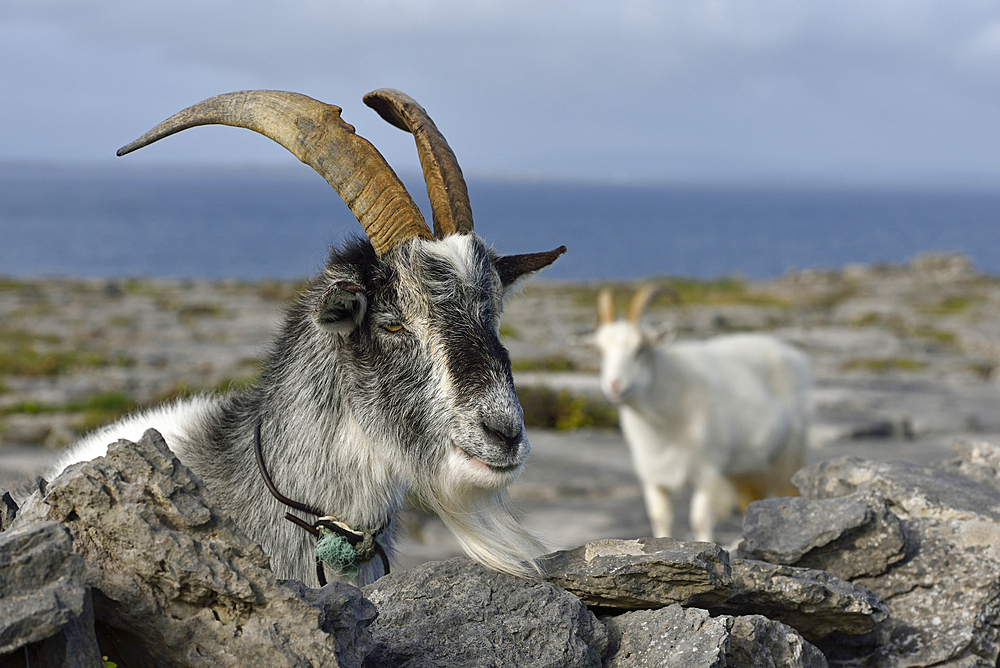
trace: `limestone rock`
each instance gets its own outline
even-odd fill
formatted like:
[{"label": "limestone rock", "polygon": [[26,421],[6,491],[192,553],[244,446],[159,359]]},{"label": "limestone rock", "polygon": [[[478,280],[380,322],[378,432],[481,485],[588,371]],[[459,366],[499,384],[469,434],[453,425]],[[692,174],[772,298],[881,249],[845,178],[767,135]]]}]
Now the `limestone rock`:
[{"label": "limestone rock", "polygon": [[260,547],[248,539],[229,517],[221,514],[214,496],[169,450],[158,433],[150,429],[137,444],[123,441],[110,445],[106,456],[74,465],[23,504],[13,527],[49,520],[61,522],[72,534],[74,551],[84,558],[83,581],[94,590],[94,606],[103,648],[128,654],[130,664],[156,666],[255,665],[352,665],[350,661],[339,664],[336,639],[320,628],[320,611],[277,582]]},{"label": "limestone rock", "polygon": [[547,579],[577,595],[586,603],[604,611],[619,611],[660,608],[676,603],[686,607],[700,607],[724,614],[744,615],[763,614],[796,628],[807,637],[820,637],[836,632],[854,634],[868,632],[885,617],[885,606],[872,592],[825,572],[730,558],[729,554],[714,544],[697,542],[681,542],[668,538],[647,538],[635,540],[605,540],[589,543],[572,551],[558,552],[547,559]]},{"label": "limestone rock", "polygon": [[378,608],[379,616],[370,628],[377,645],[364,666],[374,668],[432,668],[479,666],[503,666],[565,668],[601,667],[608,636],[602,624],[576,597],[550,583],[522,579],[490,570],[462,556],[443,562],[431,562],[406,571],[395,572],[366,587],[363,592]]},{"label": "limestone rock", "polygon": [[20,659],[26,655],[33,664],[51,666],[100,666],[101,657],[94,634],[94,620],[90,594],[83,582],[84,563],[82,558],[72,552],[72,542],[68,531],[56,522],[42,522],[0,533],[0,666],[14,660],[13,652]]},{"label": "limestone rock", "polygon": [[791,627],[760,615],[735,616],[731,631],[729,648],[727,652],[727,666],[752,666],[756,668],[827,668],[827,661],[821,651],[813,645],[807,642]]},{"label": "limestone rock", "polygon": [[574,550],[557,552],[545,558],[546,579],[573,593],[590,606],[620,610],[631,610],[662,607],[674,603],[686,606],[705,607],[728,600],[732,586],[728,553],[713,543],[682,542],[669,538],[644,538],[633,540],[604,540],[592,542]]},{"label": "limestone rock", "polygon": [[794,482],[808,499],[827,499],[860,491],[880,493],[902,522],[910,547],[907,556],[880,575],[858,577],[853,580],[883,597],[891,616],[867,637],[844,642],[832,636],[826,649],[832,665],[901,666],[958,665],[996,665],[1000,652],[1000,491],[960,475],[902,462],[873,462],[852,458],[841,458],[809,467],[796,474]]},{"label": "limestone rock", "polygon": [[610,642],[604,668],[623,668],[665,666],[681,668],[723,668],[728,665],[726,656],[733,619],[729,617],[710,617],[708,611],[673,604],[657,610],[638,610],[603,619],[608,629]]},{"label": "limestone rock", "polygon": [[1000,490],[1000,447],[984,441],[957,439],[952,442],[952,449],[957,457],[941,463],[938,467],[949,472],[963,476],[990,487]]},{"label": "limestone rock", "polygon": [[0,488],[0,532],[5,531],[12,525],[18,511],[18,507],[11,495],[6,489]]},{"label": "limestone rock", "polygon": [[773,564],[753,560],[731,559],[731,571],[734,584],[730,599],[713,608],[713,612],[740,615],[760,614],[791,626],[808,639],[817,639],[835,633],[853,635],[867,633],[887,617],[887,608],[879,597],[864,587],[843,580],[828,572]]},{"label": "limestone rock", "polygon": [[673,604],[657,610],[631,611],[618,616],[602,618],[608,629],[609,645],[604,668],[627,668],[653,666],[667,666],[679,668],[713,668],[727,666],[752,666],[762,668],[827,668],[827,662],[820,651],[801,637],[793,628],[758,615],[734,617],[724,615],[712,616],[704,610]]},{"label": "limestone rock", "polygon": [[907,545],[905,533],[898,517],[889,511],[886,501],[880,495],[859,491],[849,495],[830,499],[814,500],[795,497],[766,499],[752,503],[747,509],[743,529],[743,539],[736,554],[741,557],[774,563],[826,570],[846,580],[865,575],[879,575],[905,556]]},{"label": "limestone rock", "polygon": [[279,584],[291,590],[297,597],[320,611],[319,628],[334,637],[336,643],[338,658],[341,666],[361,666],[364,659],[374,647],[374,641],[368,627],[378,614],[374,605],[364,597],[360,589],[347,583],[334,581],[329,583],[320,589],[312,589],[300,581],[292,580],[280,580]]}]

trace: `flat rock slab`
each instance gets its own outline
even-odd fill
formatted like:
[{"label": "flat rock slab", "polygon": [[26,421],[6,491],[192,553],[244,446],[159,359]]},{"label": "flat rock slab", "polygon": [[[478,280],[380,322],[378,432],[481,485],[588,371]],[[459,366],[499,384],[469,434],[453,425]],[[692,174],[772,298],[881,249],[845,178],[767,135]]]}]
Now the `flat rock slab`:
[{"label": "flat rock slab", "polygon": [[682,542],[669,538],[642,538],[634,540],[604,540],[592,542],[571,551],[556,552],[543,560],[547,580],[575,594],[589,606],[619,610],[634,610],[661,607],[675,603],[685,606],[707,607],[728,600],[732,587],[728,553],[714,543]]},{"label": "flat rock slab", "polygon": [[747,508],[742,540],[736,554],[741,557],[774,563],[826,570],[844,579],[881,574],[907,554],[907,539],[901,520],[890,511],[885,498],[874,492],[859,491],[846,496],[829,499],[775,498],[754,502]]},{"label": "flat rock slab", "polygon": [[720,614],[744,615],[763,614],[795,628],[811,639],[835,633],[855,634],[868,632],[886,616],[886,609],[878,597],[863,587],[843,580],[828,573],[749,560],[731,559],[726,551],[711,543],[677,541],[669,538],[646,538],[634,540],[605,540],[587,544],[573,551],[557,552],[546,559],[547,579],[573,593],[590,606],[602,612],[663,608],[672,604],[709,609]]},{"label": "flat rock slab", "polygon": [[607,643],[607,631],[578,598],[550,583],[522,579],[490,570],[462,556],[442,562],[432,562],[409,570],[393,573],[364,588],[365,595],[378,608],[378,617],[369,628],[377,644],[365,664],[366,668],[442,668],[476,666],[516,666],[520,668],[600,668]]},{"label": "flat rock slab", "polygon": [[752,560],[731,559],[731,571],[734,585],[730,598],[722,604],[713,608],[713,612],[741,615],[760,614],[793,627],[807,639],[818,639],[835,633],[840,634],[855,635],[867,633],[888,616],[888,609],[878,596],[864,587],[844,580],[828,572],[766,563]]}]

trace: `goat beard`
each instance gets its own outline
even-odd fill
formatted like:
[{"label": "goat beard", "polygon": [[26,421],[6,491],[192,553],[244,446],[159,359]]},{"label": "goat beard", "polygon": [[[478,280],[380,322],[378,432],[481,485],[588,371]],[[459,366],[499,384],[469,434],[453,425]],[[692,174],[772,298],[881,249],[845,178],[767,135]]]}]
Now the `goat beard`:
[{"label": "goat beard", "polygon": [[505,490],[486,489],[469,484],[462,475],[446,463],[443,467],[443,474],[432,484],[426,500],[458,540],[467,554],[481,564],[494,570],[525,578],[541,578],[542,570],[535,559],[545,553],[545,546],[522,526],[512,514],[511,502]]}]

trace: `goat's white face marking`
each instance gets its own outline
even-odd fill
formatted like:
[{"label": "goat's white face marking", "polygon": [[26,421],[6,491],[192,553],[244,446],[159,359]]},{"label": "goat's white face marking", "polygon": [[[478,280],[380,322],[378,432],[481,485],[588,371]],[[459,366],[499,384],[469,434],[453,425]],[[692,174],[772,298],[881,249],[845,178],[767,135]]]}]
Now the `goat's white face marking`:
[{"label": "goat's white face marking", "polygon": [[[354,359],[343,367],[352,369],[352,408],[368,434],[384,434],[383,447],[402,451],[410,467],[410,478],[425,491],[443,484],[497,491],[515,481],[529,452],[520,406],[514,390],[509,358],[499,339],[499,315],[504,289],[494,265],[496,257],[475,234],[460,234],[437,240],[416,239],[385,258],[382,278],[356,281],[369,292],[356,327],[341,339],[343,352]],[[343,298],[325,298],[319,315],[358,313],[345,307]],[[339,294],[335,287],[353,284],[338,276],[325,294]],[[320,327],[334,333],[340,330],[318,320]]]},{"label": "goat's white face marking", "polygon": [[619,404],[627,402],[630,396],[650,382],[650,365],[642,362],[641,358],[651,352],[652,343],[639,326],[627,320],[619,320],[600,325],[595,334],[595,341],[602,355],[600,382],[602,391],[611,402]]}]

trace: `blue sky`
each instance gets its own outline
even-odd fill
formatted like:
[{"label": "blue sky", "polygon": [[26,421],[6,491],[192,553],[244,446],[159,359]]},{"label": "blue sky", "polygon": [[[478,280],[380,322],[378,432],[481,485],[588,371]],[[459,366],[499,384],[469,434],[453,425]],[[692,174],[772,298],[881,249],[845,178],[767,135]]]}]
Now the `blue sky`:
[{"label": "blue sky", "polygon": [[[324,0],[243,1],[33,0],[0,5],[0,161],[113,163],[115,150],[179,109],[217,93],[254,88],[292,89],[344,108],[344,116],[403,172],[416,162],[412,141],[361,104],[362,94],[385,85],[401,89],[422,103],[448,138],[468,175],[660,181],[763,181],[993,185],[1000,180],[1000,4],[983,0],[638,0],[551,2],[540,0],[370,0],[363,2]],[[294,158],[264,138],[233,128],[197,128],[127,158],[143,164],[294,164]]]}]

